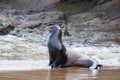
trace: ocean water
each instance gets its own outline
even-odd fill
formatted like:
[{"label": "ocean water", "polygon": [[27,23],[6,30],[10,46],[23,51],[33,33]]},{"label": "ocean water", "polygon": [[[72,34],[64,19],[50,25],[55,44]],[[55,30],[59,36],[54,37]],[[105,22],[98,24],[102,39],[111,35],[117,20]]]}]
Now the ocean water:
[{"label": "ocean water", "polygon": [[[46,46],[46,41],[43,46],[43,43],[39,43],[39,41],[29,41],[23,38],[13,36],[9,35],[5,36],[0,36],[0,71],[13,71],[30,70],[34,70],[38,69],[41,70],[50,69],[50,67],[48,65],[48,50]],[[75,53],[79,53],[80,55],[80,56],[92,58],[96,60],[105,67],[111,67],[113,68],[120,67],[120,47],[76,47],[78,48],[74,47],[75,48],[68,47],[70,48],[67,48],[68,53],[74,52]]]}]

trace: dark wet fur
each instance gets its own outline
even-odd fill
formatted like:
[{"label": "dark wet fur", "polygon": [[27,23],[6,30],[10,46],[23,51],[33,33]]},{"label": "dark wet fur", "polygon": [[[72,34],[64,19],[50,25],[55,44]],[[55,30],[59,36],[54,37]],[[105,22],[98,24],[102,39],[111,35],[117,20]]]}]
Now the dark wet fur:
[{"label": "dark wet fur", "polygon": [[66,49],[63,44],[62,41],[61,37],[62,39],[62,30],[55,25],[53,25],[48,28],[51,28],[49,39],[48,43],[49,55],[50,61],[49,59],[49,64],[51,67],[52,68],[57,68],[61,67],[67,62],[67,58]]}]

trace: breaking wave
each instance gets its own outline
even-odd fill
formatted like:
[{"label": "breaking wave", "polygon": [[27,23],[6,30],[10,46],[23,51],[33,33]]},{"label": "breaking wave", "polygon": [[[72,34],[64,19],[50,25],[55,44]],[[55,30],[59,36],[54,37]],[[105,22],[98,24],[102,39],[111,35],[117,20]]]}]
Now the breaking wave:
[{"label": "breaking wave", "polygon": [[[33,42],[24,40],[26,39],[16,37],[14,36],[8,35],[6,36],[0,36],[0,71],[11,70],[27,70],[44,69],[49,69],[50,67],[48,65],[48,51],[46,45],[45,46],[46,42],[44,45],[38,42],[33,41]],[[75,51],[81,53],[79,54],[85,57],[88,57],[96,59],[99,63],[104,65],[105,66],[109,66],[113,67],[118,66],[119,68],[120,64],[120,47],[79,47],[75,48],[71,48],[67,49],[70,50]]]}]

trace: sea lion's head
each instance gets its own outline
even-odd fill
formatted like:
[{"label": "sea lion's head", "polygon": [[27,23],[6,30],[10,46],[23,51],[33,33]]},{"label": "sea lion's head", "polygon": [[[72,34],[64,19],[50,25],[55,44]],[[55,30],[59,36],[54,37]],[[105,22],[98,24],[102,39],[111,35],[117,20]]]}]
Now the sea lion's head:
[{"label": "sea lion's head", "polygon": [[44,28],[50,32],[53,30],[55,30],[59,29],[64,28],[64,23],[61,21],[56,21],[56,22],[49,24]]},{"label": "sea lion's head", "polygon": [[62,29],[57,25],[53,25],[49,26],[47,26],[44,28],[50,32],[56,31]]}]

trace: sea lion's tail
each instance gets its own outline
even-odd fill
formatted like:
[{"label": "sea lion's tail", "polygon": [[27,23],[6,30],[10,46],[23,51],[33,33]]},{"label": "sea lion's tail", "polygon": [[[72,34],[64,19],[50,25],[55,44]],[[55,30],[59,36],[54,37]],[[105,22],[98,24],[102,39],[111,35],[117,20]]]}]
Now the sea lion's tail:
[{"label": "sea lion's tail", "polygon": [[93,65],[89,68],[92,69],[98,69],[102,67],[104,65],[98,64],[99,63],[95,60],[93,60]]},{"label": "sea lion's tail", "polygon": [[102,67],[104,65],[99,64],[97,65],[96,66],[94,69],[97,69]]}]

